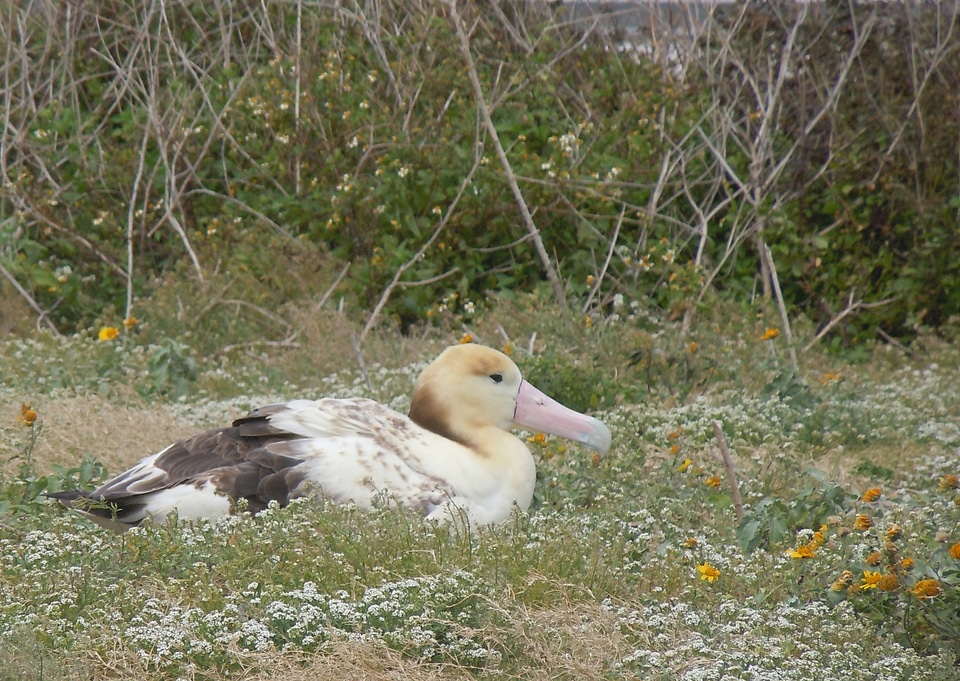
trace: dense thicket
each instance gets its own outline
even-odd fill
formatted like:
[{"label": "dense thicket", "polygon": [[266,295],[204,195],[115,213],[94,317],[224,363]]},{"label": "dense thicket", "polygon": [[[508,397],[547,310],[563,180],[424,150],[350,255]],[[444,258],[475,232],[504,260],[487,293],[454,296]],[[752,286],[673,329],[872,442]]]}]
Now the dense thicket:
[{"label": "dense thicket", "polygon": [[[736,3],[714,11],[665,6],[657,19],[643,12],[625,34],[609,19],[575,18],[569,7],[535,3],[468,3],[458,8],[471,59],[467,60],[448,4],[408,0],[376,3],[258,2],[53,2],[0,2],[3,51],[0,252],[5,296],[21,297],[62,332],[87,326],[110,306],[133,315],[132,302],[168,271],[198,278],[226,270],[259,278],[272,305],[303,294],[285,278],[287,263],[313,248],[351,266],[341,286],[370,309],[389,291],[387,310],[404,321],[421,320],[458,304],[464,313],[488,291],[529,291],[543,286],[552,268],[560,275],[567,303],[589,312],[619,296],[687,317],[715,295],[746,301],[778,291],[792,313],[806,312],[840,344],[884,334],[904,337],[920,324],[938,325],[960,309],[960,51],[956,3]],[[469,73],[474,67],[504,156],[484,123]],[[525,223],[516,190],[533,215]]]}]

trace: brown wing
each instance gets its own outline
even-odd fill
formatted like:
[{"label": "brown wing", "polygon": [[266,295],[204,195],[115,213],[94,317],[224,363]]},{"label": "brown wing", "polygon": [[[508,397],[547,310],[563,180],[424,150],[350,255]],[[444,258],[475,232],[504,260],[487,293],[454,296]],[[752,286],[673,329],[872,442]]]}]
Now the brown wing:
[{"label": "brown wing", "polygon": [[66,505],[94,516],[118,521],[126,525],[139,524],[149,513],[149,495],[180,485],[202,486],[209,483],[234,502],[246,498],[248,510],[255,512],[263,510],[273,499],[283,505],[289,502],[292,493],[303,480],[303,475],[292,470],[302,460],[282,454],[283,444],[301,437],[270,425],[268,417],[284,409],[284,405],[273,405],[256,410],[237,420],[229,428],[208,430],[174,444],[108,481],[91,493],[74,490],[50,494]]}]

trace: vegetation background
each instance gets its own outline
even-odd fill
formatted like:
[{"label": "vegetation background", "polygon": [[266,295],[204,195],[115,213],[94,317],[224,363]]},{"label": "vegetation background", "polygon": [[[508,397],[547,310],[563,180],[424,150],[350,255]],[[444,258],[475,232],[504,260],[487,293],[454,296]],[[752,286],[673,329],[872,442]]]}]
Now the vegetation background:
[{"label": "vegetation background", "polygon": [[[0,2],[3,85],[0,89],[0,377],[7,410],[0,424],[0,678],[182,678],[354,676],[652,678],[957,678],[960,539],[956,487],[960,394],[954,385],[960,266],[960,3],[739,3],[718,5],[395,2]],[[370,395],[402,409],[416,370],[443,346],[469,337],[511,351],[530,380],[574,408],[596,410],[615,427],[615,451],[603,462],[534,438],[541,471],[535,513],[508,526],[466,536],[387,509],[371,517],[333,508],[298,508],[216,526],[149,528],[116,539],[58,512],[38,495],[71,484],[91,485],[177,435],[228,420],[265,400],[326,394]],[[718,432],[733,451],[729,469],[717,458]]]}]

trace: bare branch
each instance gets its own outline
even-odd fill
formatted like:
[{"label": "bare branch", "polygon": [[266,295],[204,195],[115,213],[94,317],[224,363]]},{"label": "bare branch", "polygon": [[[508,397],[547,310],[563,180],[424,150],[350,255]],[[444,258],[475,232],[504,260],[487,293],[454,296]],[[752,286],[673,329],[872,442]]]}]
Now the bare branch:
[{"label": "bare branch", "polygon": [[719,421],[713,420],[712,424],[719,446],[721,455],[724,462],[729,486],[738,524],[743,522],[744,516],[744,508],[734,465],[721,425]]},{"label": "bare branch", "polygon": [[455,0],[447,0],[447,4],[450,9],[450,17],[460,43],[460,50],[467,68],[467,73],[473,87],[478,109],[495,149],[525,226],[532,239],[543,269],[552,286],[557,304],[563,308],[567,307],[566,298],[562,284],[549,256],[518,184],[511,165],[502,145],[490,114],[472,55],[468,38],[462,24]]},{"label": "bare branch", "polygon": [[[419,261],[440,235],[449,222],[465,191],[472,181],[474,175],[480,164],[482,156],[480,152],[479,139],[476,139],[474,152],[475,158],[470,171],[461,183],[457,193],[434,231],[413,257],[398,268],[392,279],[383,292],[360,335],[359,344],[363,343],[367,335],[372,329],[376,323],[379,315],[389,300],[395,288],[400,286],[400,280],[409,268]],[[448,272],[440,277],[441,278],[453,272]]]},{"label": "bare branch", "polygon": [[784,300],[780,286],[779,279],[771,251],[768,245],[763,240],[759,240],[759,247],[761,256],[765,261],[775,295],[776,300],[787,343],[787,347],[794,372],[799,372],[798,361],[793,338],[792,331]]},{"label": "bare branch", "polygon": [[331,285],[323,295],[314,307],[314,313],[320,310],[331,296],[347,273],[351,265],[348,261],[339,274]]},{"label": "bare branch", "polygon": [[62,335],[47,315],[47,312],[43,310],[26,289],[24,289],[13,275],[8,271],[4,265],[0,261],[0,272],[14,287],[20,295],[34,311],[38,313],[38,318],[37,322],[38,326],[41,321],[58,337]]},{"label": "bare branch", "polygon": [[144,170],[149,139],[149,126],[144,131],[138,161],[138,165],[129,199],[127,223],[127,289],[125,319],[132,319],[133,291],[134,249],[134,231],[136,198],[139,192]]},{"label": "bare branch", "polygon": [[610,245],[603,265],[582,307],[582,312],[585,313],[590,309],[593,299],[600,288],[605,277],[617,244],[624,217],[625,210],[621,209],[620,215],[614,228],[614,232],[610,240]]}]

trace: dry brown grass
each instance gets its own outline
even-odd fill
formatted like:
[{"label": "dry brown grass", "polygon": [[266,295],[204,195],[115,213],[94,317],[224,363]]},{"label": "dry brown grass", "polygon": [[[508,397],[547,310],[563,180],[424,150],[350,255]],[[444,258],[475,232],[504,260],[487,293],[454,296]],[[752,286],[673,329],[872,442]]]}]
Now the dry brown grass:
[{"label": "dry brown grass", "polygon": [[[119,405],[99,396],[63,397],[45,396],[38,398],[16,393],[6,396],[6,407],[0,411],[0,432],[16,433],[19,438],[26,439],[23,426],[17,422],[21,404],[30,402],[42,421],[42,430],[31,456],[40,473],[50,472],[52,465],[75,466],[89,455],[106,466],[110,472],[118,472],[175,440],[196,431],[196,427],[178,421],[165,406],[158,404]],[[11,474],[20,462],[19,443],[9,437],[0,440],[0,473]]]},{"label": "dry brown grass", "polygon": [[27,335],[36,327],[35,314],[14,288],[7,282],[0,279],[0,336],[6,337]]},{"label": "dry brown grass", "polygon": [[[243,671],[227,673],[205,668],[201,678],[212,680],[231,679],[243,681],[271,681],[282,678],[286,681],[374,681],[393,679],[412,681],[460,680],[472,678],[466,671],[452,666],[431,665],[405,658],[399,652],[391,650],[380,644],[338,641],[327,644],[322,651],[315,653],[269,651],[243,654]],[[107,661],[95,655],[88,665],[79,666],[77,676],[68,678],[82,678],[94,681],[105,681],[123,678],[135,678],[147,681],[169,678],[169,674],[145,668],[139,659],[126,649],[115,649]],[[191,678],[188,674],[180,678]]]},{"label": "dry brown grass", "polygon": [[[612,615],[595,604],[562,605],[548,610],[529,610],[512,614],[503,627],[488,633],[503,647],[518,653],[522,667],[507,659],[495,673],[498,678],[544,681],[562,679],[590,681],[609,678],[613,665],[631,650]],[[381,681],[400,679],[407,681],[457,681],[477,678],[466,669],[455,665],[426,663],[412,659],[379,643],[333,641],[315,653],[270,651],[236,653],[243,666],[241,673],[204,669],[201,678],[213,681],[227,678],[244,681],[269,681],[280,678],[289,681]],[[101,651],[93,651],[84,659],[75,659],[61,666],[51,678],[108,681],[124,678],[135,678],[147,681],[169,678],[169,674],[145,667],[135,653],[117,641],[105,642]],[[5,659],[30,678],[30,651],[21,651],[16,660]]]},{"label": "dry brown grass", "polygon": [[411,681],[432,681],[442,679],[468,679],[473,678],[462,669],[449,666],[429,665],[405,658],[397,652],[376,644],[337,642],[326,647],[325,651],[312,655],[275,653],[264,660],[258,660],[259,671],[251,672],[240,677],[244,681],[271,681],[280,678],[290,681],[372,681],[382,679],[403,679]]}]

